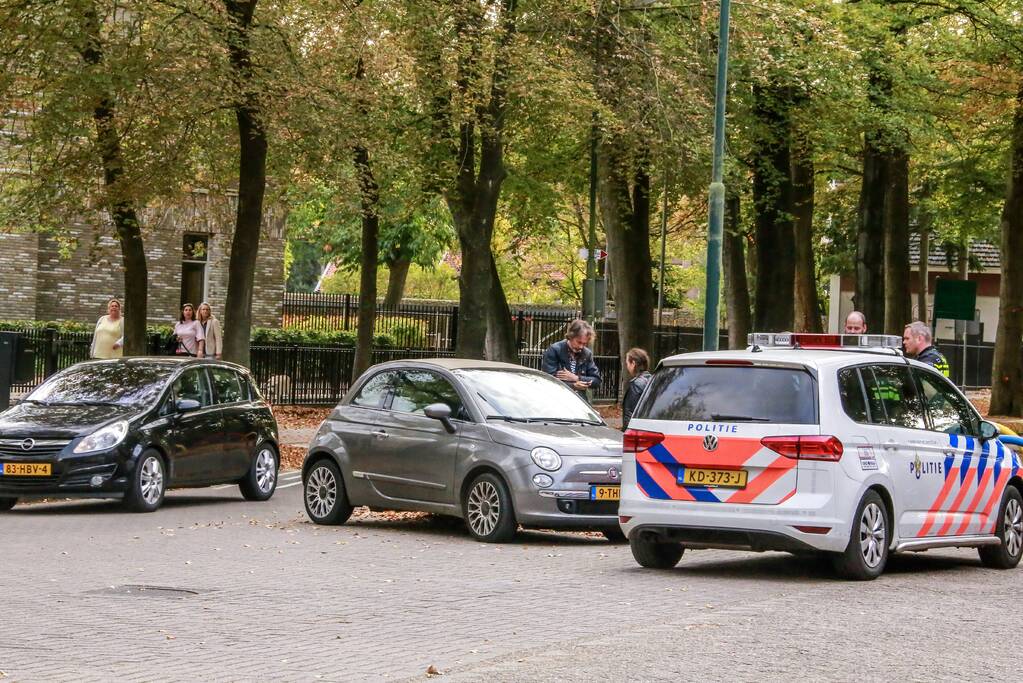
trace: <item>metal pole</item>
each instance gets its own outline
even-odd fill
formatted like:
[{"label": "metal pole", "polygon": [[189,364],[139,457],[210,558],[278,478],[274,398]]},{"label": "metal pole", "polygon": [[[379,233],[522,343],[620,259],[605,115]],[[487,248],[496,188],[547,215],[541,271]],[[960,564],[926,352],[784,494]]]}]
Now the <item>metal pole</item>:
[{"label": "metal pole", "polygon": [[663,195],[664,193],[661,224],[661,243],[658,292],[657,313],[657,325],[662,326],[664,283],[666,251],[666,239],[668,208],[668,199],[669,177],[666,163],[665,168]]},{"label": "metal pole", "polygon": [[586,266],[586,278],[589,283],[591,291],[590,310],[584,311],[584,315],[592,324],[596,320],[596,259],[595,255],[596,247],[596,216],[597,176],[597,141],[598,137],[597,118],[597,113],[593,112],[592,118],[590,156],[589,218],[588,235],[588,252]]},{"label": "metal pole", "polygon": [[709,191],[709,219],[706,273],[706,296],[703,344],[703,350],[717,350],[719,346],[719,304],[725,189],[723,177],[725,110],[727,83],[728,43],[730,0],[721,0],[720,6],[717,71],[716,82],[712,180]]}]

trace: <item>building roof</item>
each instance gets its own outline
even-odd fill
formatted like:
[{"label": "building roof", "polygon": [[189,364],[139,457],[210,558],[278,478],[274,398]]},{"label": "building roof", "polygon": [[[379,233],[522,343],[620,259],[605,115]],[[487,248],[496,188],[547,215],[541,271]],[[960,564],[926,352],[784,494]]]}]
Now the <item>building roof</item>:
[{"label": "building roof", "polygon": [[[985,240],[970,239],[970,253],[985,270],[997,270],[1001,268],[999,247]],[[928,262],[929,266],[944,267],[948,265],[947,257],[940,241],[932,238],[929,244],[929,251]],[[918,266],[920,261],[919,234],[911,234],[910,239],[910,266]]]}]

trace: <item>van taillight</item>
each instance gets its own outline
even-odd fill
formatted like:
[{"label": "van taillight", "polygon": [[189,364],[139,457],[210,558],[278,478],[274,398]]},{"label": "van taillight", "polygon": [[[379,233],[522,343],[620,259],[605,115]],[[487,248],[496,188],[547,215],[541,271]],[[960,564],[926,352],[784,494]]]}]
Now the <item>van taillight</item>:
[{"label": "van taillight", "polygon": [[761,439],[762,445],[786,457],[796,459],[826,461],[837,461],[841,459],[844,449],[842,442],[836,436],[818,435],[801,435],[799,436],[774,436]]},{"label": "van taillight", "polygon": [[623,436],[623,452],[629,452],[636,453],[645,451],[661,443],[665,437],[663,433],[642,430],[628,429]]}]

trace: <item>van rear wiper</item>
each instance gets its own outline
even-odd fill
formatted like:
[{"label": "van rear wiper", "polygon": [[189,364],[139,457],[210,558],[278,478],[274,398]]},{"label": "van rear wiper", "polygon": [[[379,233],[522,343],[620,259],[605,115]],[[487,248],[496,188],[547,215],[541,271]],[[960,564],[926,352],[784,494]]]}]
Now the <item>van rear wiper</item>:
[{"label": "van rear wiper", "polygon": [[711,414],[710,417],[715,421],[742,422],[770,422],[770,418],[740,415],[718,414]]}]

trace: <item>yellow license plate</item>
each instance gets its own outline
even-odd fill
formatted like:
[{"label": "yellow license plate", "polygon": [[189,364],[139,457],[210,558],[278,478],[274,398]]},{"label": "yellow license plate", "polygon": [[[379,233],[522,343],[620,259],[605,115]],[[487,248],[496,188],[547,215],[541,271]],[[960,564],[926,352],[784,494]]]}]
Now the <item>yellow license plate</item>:
[{"label": "yellow license plate", "polygon": [[746,470],[691,469],[685,468],[679,484],[709,487],[733,488],[742,489],[746,487],[748,474]]},{"label": "yellow license plate", "polygon": [[52,466],[48,463],[3,463],[3,475],[8,476],[50,476],[52,472]]},{"label": "yellow license plate", "polygon": [[620,486],[599,486],[593,485],[590,490],[590,500],[601,501],[620,501]]}]

